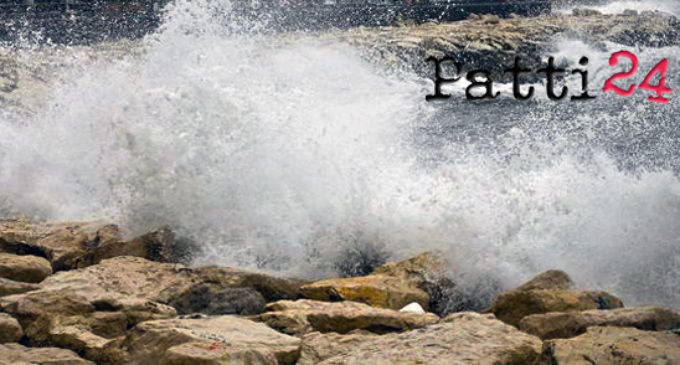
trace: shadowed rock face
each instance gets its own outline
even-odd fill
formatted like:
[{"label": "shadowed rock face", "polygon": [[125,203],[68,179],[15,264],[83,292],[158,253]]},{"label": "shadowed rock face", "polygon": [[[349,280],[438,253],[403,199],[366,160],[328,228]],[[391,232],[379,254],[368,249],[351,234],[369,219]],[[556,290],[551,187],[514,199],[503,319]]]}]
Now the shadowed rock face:
[{"label": "shadowed rock face", "polygon": [[542,339],[569,338],[585,333],[588,327],[599,326],[634,327],[641,330],[658,331],[671,330],[680,327],[680,314],[668,309],[653,307],[638,307],[607,310],[592,310],[580,312],[570,312],[538,314],[525,317],[519,323],[520,330],[539,337]]},{"label": "shadowed rock face", "polygon": [[551,340],[544,342],[542,355],[539,364],[544,365],[599,364],[675,364],[680,363],[680,336],[670,332],[658,332],[642,331],[634,328],[616,327],[590,327],[586,333],[571,339],[563,339]]},{"label": "shadowed rock face", "polygon": [[0,343],[4,343],[19,342],[23,335],[23,331],[17,320],[5,313],[0,313]]}]

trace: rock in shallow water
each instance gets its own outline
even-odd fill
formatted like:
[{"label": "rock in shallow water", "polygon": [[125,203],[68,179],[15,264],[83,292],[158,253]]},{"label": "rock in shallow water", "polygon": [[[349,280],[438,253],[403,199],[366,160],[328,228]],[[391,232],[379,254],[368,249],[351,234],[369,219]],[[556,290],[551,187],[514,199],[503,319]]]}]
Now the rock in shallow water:
[{"label": "rock in shallow water", "polygon": [[655,307],[632,307],[607,310],[593,310],[578,312],[549,313],[530,315],[523,318],[519,324],[520,330],[539,337],[543,339],[568,338],[580,335],[586,331],[588,327],[599,326],[634,327],[641,330],[658,331],[671,330],[680,327],[680,314],[668,309]]}]

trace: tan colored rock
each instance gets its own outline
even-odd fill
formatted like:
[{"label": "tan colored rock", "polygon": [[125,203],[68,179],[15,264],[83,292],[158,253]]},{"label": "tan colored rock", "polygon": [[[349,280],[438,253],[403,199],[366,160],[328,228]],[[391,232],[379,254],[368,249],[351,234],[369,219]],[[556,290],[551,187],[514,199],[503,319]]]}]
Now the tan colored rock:
[{"label": "tan colored rock", "polygon": [[599,326],[633,327],[643,330],[654,331],[671,330],[680,327],[680,314],[668,309],[655,307],[633,307],[608,310],[593,310],[578,312],[558,312],[530,315],[523,318],[519,324],[519,329],[530,334],[537,336],[544,340],[549,339],[574,337],[586,332],[588,327]]},{"label": "tan colored rock", "polygon": [[582,311],[594,309],[611,309],[623,307],[622,300],[606,292],[582,291],[570,290],[573,285],[571,280],[566,273],[555,270],[551,270],[538,275],[514,290],[501,293],[484,312],[494,314],[500,320],[517,327],[521,319],[526,316],[534,314],[541,314],[551,312],[561,312]]},{"label": "tan colored rock", "polygon": [[47,277],[52,274],[52,268],[49,262],[45,259],[40,257],[29,255],[22,255],[22,256],[0,252],[0,277],[20,282],[33,283],[38,283],[42,281]]},{"label": "tan colored rock", "polygon": [[23,336],[23,331],[20,325],[16,319],[12,317],[5,313],[0,313],[0,344],[5,343],[18,342]]},{"label": "tan colored rock", "polygon": [[[447,317],[444,322],[404,333],[360,338],[354,337],[347,340],[349,344],[330,349],[330,341],[342,342],[337,335],[308,335],[303,351],[314,353],[304,355],[303,359],[312,359],[316,356],[323,359],[319,364],[431,364],[435,365],[464,364],[532,364],[540,355],[541,341],[495,319],[490,315],[483,315],[471,312],[461,312]],[[329,341],[317,336],[328,336]]]},{"label": "tan colored rock", "polygon": [[[299,357],[300,340],[277,332],[263,324],[233,316],[197,316],[197,318],[183,318],[143,322],[137,325],[130,333],[124,342],[129,354],[129,363],[144,365],[153,363],[166,364],[194,364],[203,359],[208,359],[207,364],[219,364],[218,359],[222,358],[225,362],[231,354],[237,358],[245,358],[256,359],[255,364],[270,364],[272,354],[280,364],[294,364]],[[205,353],[212,350],[214,356]]]},{"label": "tan colored rock", "polygon": [[311,300],[300,300],[296,301],[280,301],[267,305],[267,311],[257,318],[271,327],[285,333],[299,335],[312,331],[346,333],[356,330],[364,330],[379,333],[410,330],[439,322],[439,317],[430,313],[422,314],[404,313],[389,309],[371,307],[365,304],[351,301],[329,303]]},{"label": "tan colored rock", "polygon": [[549,270],[539,274],[516,289],[517,290],[536,290],[559,289],[569,290],[573,288],[574,284],[569,275],[562,271],[558,270]]},{"label": "tan colored rock", "polygon": [[51,329],[49,340],[51,344],[60,348],[70,349],[99,364],[121,364],[127,362],[126,355],[119,347],[124,337],[109,339],[98,336],[80,326],[58,326]]},{"label": "tan colored rock", "polygon": [[187,247],[175,240],[174,236],[170,230],[165,228],[141,236],[128,241],[124,239],[122,230],[116,225],[105,222],[69,222],[47,223],[33,223],[23,220],[6,220],[0,222],[0,251],[24,255],[28,254],[44,257],[49,261],[55,271],[65,270],[89,266],[97,263],[105,259],[123,255],[141,257],[154,261],[163,262],[187,262]]},{"label": "tan colored rock", "polygon": [[521,319],[532,314],[539,314],[551,312],[558,312],[581,311],[595,309],[611,309],[623,307],[621,300],[608,293],[603,292],[560,290],[519,290],[500,294],[485,312],[494,313],[499,320],[517,327]]},{"label": "tan colored rock", "polygon": [[569,339],[557,339],[544,342],[542,355],[539,364],[552,365],[581,365],[604,364],[661,364],[668,365],[680,363],[680,336],[671,332],[655,332],[623,327],[590,327],[585,334]]},{"label": "tan colored rock", "polygon": [[39,289],[40,288],[37,284],[19,282],[4,278],[0,278],[0,297],[10,295],[23,293]]},{"label": "tan colored rock", "polygon": [[233,347],[220,343],[191,342],[169,348],[166,352],[165,356],[160,362],[165,365],[196,365],[194,364],[207,365],[247,364],[256,365],[279,365],[277,359],[273,352],[263,348],[257,349],[251,349],[247,347]]},{"label": "tan colored rock", "polygon": [[399,262],[389,263],[375,269],[373,274],[363,277],[342,278],[325,280],[302,286],[301,291],[303,296],[309,299],[325,301],[338,301],[345,300],[361,302],[373,306],[398,310],[415,301],[427,310],[430,306],[430,296],[428,292],[435,287],[453,284],[446,279],[444,274],[446,263],[442,261],[441,256],[428,252]]},{"label": "tan colored rock", "polygon": [[48,347],[36,348],[25,347],[21,345],[12,343],[13,344],[0,344],[0,361],[4,364],[12,364],[61,365],[94,365],[94,363],[83,359],[73,352],[68,350]]},{"label": "tan colored rock", "polygon": [[301,355],[297,365],[314,365],[319,363],[338,354],[353,348],[365,342],[373,340],[378,335],[364,331],[354,331],[347,334],[328,333],[312,332],[307,334],[302,337]]}]

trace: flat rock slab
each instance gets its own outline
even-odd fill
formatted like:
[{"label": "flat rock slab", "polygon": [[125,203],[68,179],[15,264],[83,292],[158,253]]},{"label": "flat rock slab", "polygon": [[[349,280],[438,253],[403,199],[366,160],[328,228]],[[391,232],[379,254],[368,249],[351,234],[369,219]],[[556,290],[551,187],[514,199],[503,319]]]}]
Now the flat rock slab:
[{"label": "flat rock slab", "polygon": [[[254,364],[270,364],[272,358],[282,364],[294,364],[299,357],[300,340],[294,337],[282,334],[263,324],[234,316],[200,316],[196,318],[182,318],[143,322],[136,326],[127,337],[125,341],[129,355],[129,364],[191,364],[207,357],[212,359],[227,356],[232,353],[236,358],[255,359]],[[212,350],[212,356],[206,353]]]},{"label": "flat rock slab", "polygon": [[284,333],[299,335],[313,331],[345,333],[356,330],[365,330],[378,333],[383,333],[410,330],[439,322],[439,317],[430,313],[421,314],[405,313],[389,309],[377,308],[361,303],[348,301],[331,303],[311,300],[299,300],[297,301],[280,301],[267,305],[267,311],[259,316],[259,320]]},{"label": "flat rock slab", "polygon": [[655,331],[672,330],[680,327],[680,314],[669,309],[654,307],[633,307],[608,310],[593,310],[578,312],[559,312],[531,315],[523,318],[519,324],[520,330],[539,337],[542,339],[569,338],[585,333],[588,327],[600,326],[634,327],[642,330]]},{"label": "flat rock slab", "polygon": [[29,255],[17,255],[0,252],[0,277],[20,282],[33,283],[39,283],[52,274],[52,268],[50,262],[41,257]]},{"label": "flat rock slab", "polygon": [[[439,364],[443,365],[458,364],[531,364],[539,357],[541,346],[541,341],[495,319],[490,315],[483,315],[471,312],[463,312],[449,316],[441,323],[399,334],[389,334],[378,336],[352,334],[346,342],[336,334],[312,334],[304,338],[303,353],[301,357],[307,361],[320,360],[319,364]],[[339,346],[330,346],[333,342]]]},{"label": "flat rock slab", "polygon": [[25,347],[21,345],[12,343],[8,344],[0,345],[0,359],[5,364],[38,364],[61,365],[95,365],[95,363],[82,359],[75,353],[71,351],[57,348],[46,347],[40,348],[33,348]]},{"label": "flat rock slab", "polygon": [[23,336],[23,332],[22,328],[16,319],[12,317],[5,313],[0,313],[0,343],[7,343],[18,342]]},{"label": "flat rock slab", "polygon": [[619,327],[590,327],[585,334],[569,339],[558,339],[546,341],[543,346],[543,351],[539,365],[581,365],[604,364],[661,364],[668,365],[680,363],[680,335],[670,332],[660,332],[644,331],[633,328]]}]

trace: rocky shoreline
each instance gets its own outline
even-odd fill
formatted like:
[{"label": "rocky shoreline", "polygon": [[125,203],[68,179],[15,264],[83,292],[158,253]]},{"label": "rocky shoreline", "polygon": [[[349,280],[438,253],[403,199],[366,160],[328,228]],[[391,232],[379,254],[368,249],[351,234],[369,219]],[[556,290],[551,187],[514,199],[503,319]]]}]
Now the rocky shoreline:
[{"label": "rocky shoreline", "polygon": [[432,65],[426,63],[425,58],[432,56],[439,58],[450,56],[455,58],[469,69],[485,69],[499,74],[519,56],[529,65],[536,67],[547,54],[552,51],[556,40],[565,39],[577,39],[601,49],[603,42],[613,42],[628,47],[664,47],[680,45],[680,20],[673,15],[659,12],[639,12],[631,10],[619,15],[604,15],[595,10],[578,8],[570,14],[555,14],[532,17],[519,17],[501,18],[491,15],[474,15],[463,21],[444,23],[431,22],[426,24],[383,27],[361,27],[338,33],[334,32],[327,35],[330,39],[339,39],[363,49],[369,59],[392,63],[408,65],[421,75],[430,76],[432,72]]},{"label": "rocky shoreline", "polygon": [[483,312],[431,313],[437,306],[435,293],[457,284],[446,277],[447,263],[437,254],[430,252],[380,266],[367,276],[328,279],[312,282],[233,268],[186,266],[188,247],[165,228],[129,240],[124,238],[118,225],[101,222],[32,223],[24,220],[3,220],[0,225],[0,363],[65,364],[511,364],[617,364],[626,363],[667,364],[680,363],[680,312],[658,307],[624,307],[621,300],[608,292],[577,290],[567,274],[558,270],[546,271],[513,290],[502,293]]}]

